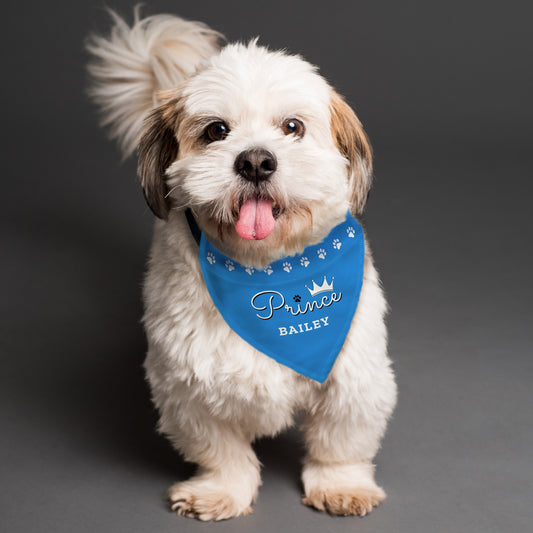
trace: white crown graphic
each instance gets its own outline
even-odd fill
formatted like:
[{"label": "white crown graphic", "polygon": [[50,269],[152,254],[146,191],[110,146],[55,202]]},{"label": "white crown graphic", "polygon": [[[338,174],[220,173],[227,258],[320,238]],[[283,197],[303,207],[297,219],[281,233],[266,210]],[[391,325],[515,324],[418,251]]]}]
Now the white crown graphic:
[{"label": "white crown graphic", "polygon": [[329,291],[333,291],[333,279],[335,278],[332,278],[331,283],[327,284],[326,276],[324,276],[324,279],[322,285],[318,285],[312,280],[313,285],[311,290],[310,288],[306,286],[311,295],[311,296],[315,296],[320,293]]}]

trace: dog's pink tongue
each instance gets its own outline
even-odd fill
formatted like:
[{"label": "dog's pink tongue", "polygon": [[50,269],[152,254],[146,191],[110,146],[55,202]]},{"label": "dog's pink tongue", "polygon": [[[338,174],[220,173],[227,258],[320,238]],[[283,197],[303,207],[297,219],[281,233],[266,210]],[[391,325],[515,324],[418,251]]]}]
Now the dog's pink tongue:
[{"label": "dog's pink tongue", "polygon": [[241,207],[238,220],[235,228],[240,237],[249,240],[260,240],[266,238],[272,231],[275,225],[275,221],[272,212],[272,200],[267,200],[249,199]]}]

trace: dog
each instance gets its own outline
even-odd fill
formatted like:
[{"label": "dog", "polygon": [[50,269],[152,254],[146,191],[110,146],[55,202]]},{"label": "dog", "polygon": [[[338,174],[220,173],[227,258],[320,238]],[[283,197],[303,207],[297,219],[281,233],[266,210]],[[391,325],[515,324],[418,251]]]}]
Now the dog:
[{"label": "dog", "polygon": [[[302,476],[304,504],[335,515],[366,515],[385,498],[385,491],[375,483],[373,462],[396,402],[395,379],[387,353],[386,302],[363,230],[356,248],[356,216],[363,212],[372,180],[372,155],[369,141],[355,112],[312,66],[301,57],[261,46],[257,42],[225,44],[222,35],[201,23],[184,20],[172,15],[157,15],[141,19],[137,10],[132,27],[112,12],[113,26],[109,36],[92,36],[88,42],[91,95],[101,109],[104,123],[127,157],[137,147],[139,177],[147,203],[157,218],[144,286],[144,326],[149,344],[144,368],[160,418],[158,428],[186,460],[199,465],[193,478],[175,484],[167,491],[171,507],[179,515],[217,521],[251,513],[261,484],[260,465],[251,445],[256,438],[275,435],[294,424],[295,416],[300,413],[306,448]],[[246,274],[261,284],[293,274],[300,284],[296,295],[271,285],[249,297]],[[346,249],[345,260],[330,264],[336,275],[317,269],[313,280],[305,278],[306,268]],[[339,292],[339,276],[348,287]],[[336,230],[341,238],[326,242]]]}]

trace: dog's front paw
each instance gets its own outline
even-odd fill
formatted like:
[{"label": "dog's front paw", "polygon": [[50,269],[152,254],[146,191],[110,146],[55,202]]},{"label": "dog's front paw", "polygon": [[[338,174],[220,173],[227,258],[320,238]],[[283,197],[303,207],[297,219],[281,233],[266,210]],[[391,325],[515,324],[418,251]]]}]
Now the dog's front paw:
[{"label": "dog's front paw", "polygon": [[241,502],[226,489],[222,486],[218,487],[215,485],[198,480],[189,481],[178,483],[170,487],[167,494],[172,510],[177,512],[178,516],[184,516],[192,518],[196,518],[203,521],[215,521],[227,519],[238,516],[252,514],[251,501],[245,503]]},{"label": "dog's front paw", "polygon": [[314,491],[305,496],[302,500],[304,504],[315,508],[322,511],[326,511],[333,515],[343,515],[341,516],[356,515],[364,516],[370,513],[374,506],[378,506],[386,497],[385,492],[378,486],[371,488],[367,487],[323,490]]},{"label": "dog's front paw", "polygon": [[373,465],[369,463],[341,464],[330,464],[317,461],[308,460],[304,466],[302,477],[305,495],[301,502],[307,505],[334,515],[355,515],[364,516],[372,511],[373,507],[377,506],[385,499],[386,495],[382,488],[375,483],[373,472]]}]

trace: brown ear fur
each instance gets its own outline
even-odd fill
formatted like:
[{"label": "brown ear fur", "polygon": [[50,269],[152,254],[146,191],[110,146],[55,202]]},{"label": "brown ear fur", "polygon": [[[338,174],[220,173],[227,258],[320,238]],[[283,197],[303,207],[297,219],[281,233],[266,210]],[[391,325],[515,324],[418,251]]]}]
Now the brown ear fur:
[{"label": "brown ear fur", "polygon": [[349,178],[351,210],[355,215],[363,212],[372,182],[372,149],[361,123],[351,108],[339,94],[332,90],[330,107],[331,115],[331,127],[333,138],[340,152],[349,162]]},{"label": "brown ear fur", "polygon": [[165,171],[176,158],[178,153],[178,143],[176,137],[176,129],[178,117],[178,100],[174,98],[169,100],[153,111],[147,118],[145,122],[146,126],[138,145],[138,174],[144,193],[145,198],[153,213],[161,219],[167,219],[171,201],[167,198],[167,189],[164,177]]}]

